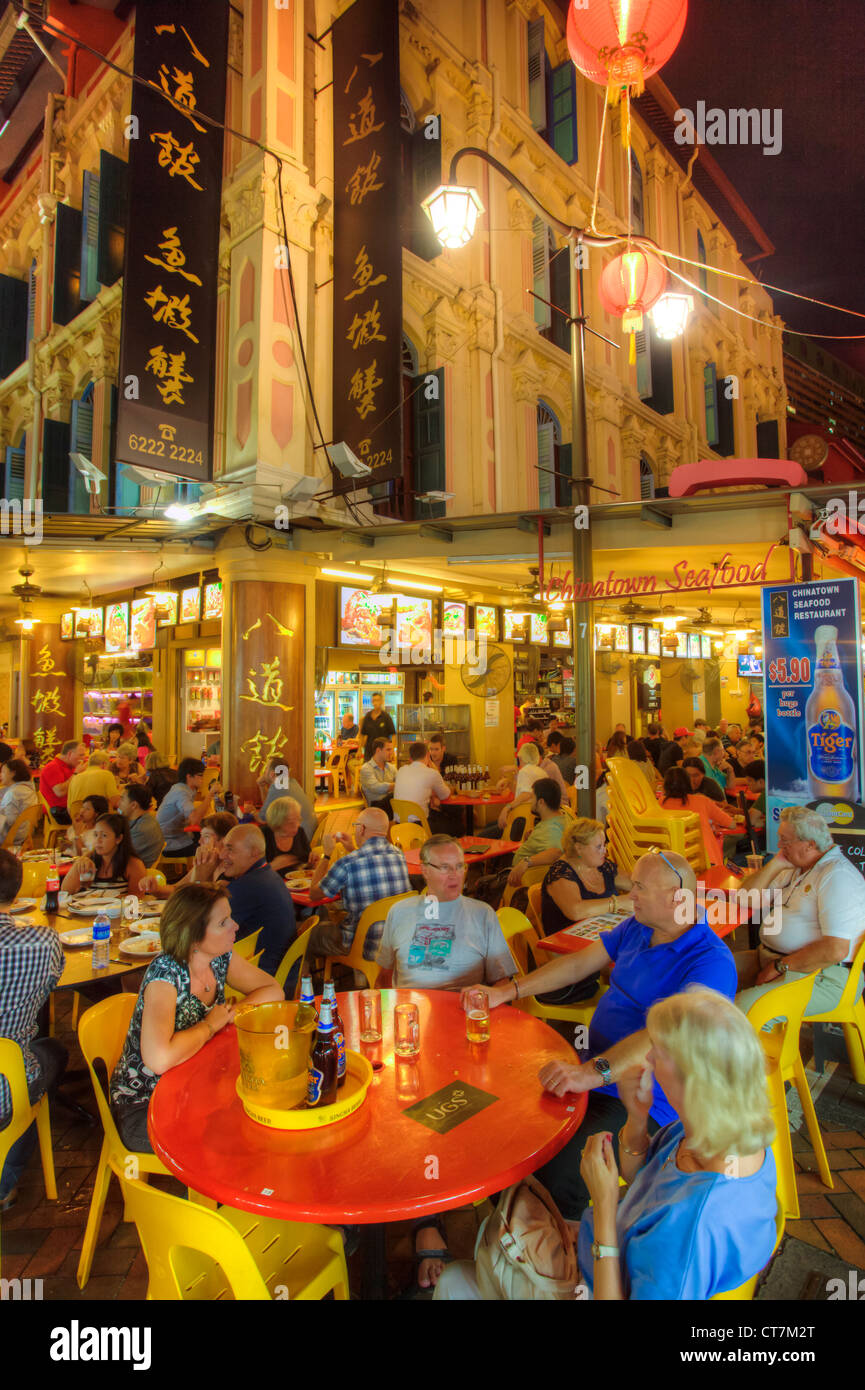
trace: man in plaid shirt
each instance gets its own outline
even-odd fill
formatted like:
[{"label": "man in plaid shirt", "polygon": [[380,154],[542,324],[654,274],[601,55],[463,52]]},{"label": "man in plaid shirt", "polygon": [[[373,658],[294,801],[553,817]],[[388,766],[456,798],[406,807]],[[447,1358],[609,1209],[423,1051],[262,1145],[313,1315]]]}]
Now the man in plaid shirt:
[{"label": "man in plaid shirt", "polygon": [[[21,924],[6,910],[20,890],[23,872],[21,861],[8,851],[0,849],[0,1036],[17,1042],[22,1050],[30,1100],[34,1104],[46,1091],[53,1096],[69,1059],[65,1047],[54,1038],[36,1038],[38,1014],[64,971],[64,954],[57,932],[50,926],[30,926]],[[0,1176],[0,1211],[8,1210],[15,1203],[18,1181],[37,1142],[36,1122],[11,1146]],[[0,1127],[4,1127],[12,1116],[11,1095],[5,1077],[0,1076]]]},{"label": "man in plaid shirt", "polygon": [[[378,900],[411,891],[408,873],[403,852],[387,840],[389,822],[384,810],[369,807],[361,812],[352,826],[358,848],[329,867],[335,839],[350,845],[348,837],[342,834],[324,837],[324,856],[317,866],[309,892],[310,902],[315,903],[340,895],[348,916],[339,928],[325,921],[313,929],[308,950],[313,955],[344,955],[350,950],[360,917],[365,909]],[[374,924],[367,935],[363,958],[374,961],[384,922]]]}]

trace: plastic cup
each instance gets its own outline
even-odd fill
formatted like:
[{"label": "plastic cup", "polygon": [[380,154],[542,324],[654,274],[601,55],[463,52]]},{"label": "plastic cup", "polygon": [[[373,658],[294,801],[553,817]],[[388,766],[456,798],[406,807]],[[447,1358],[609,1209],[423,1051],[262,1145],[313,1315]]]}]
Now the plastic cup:
[{"label": "plastic cup", "polygon": [[746,857],[747,868],[749,873],[756,873],[763,867],[763,856],[760,854],[748,854]]}]

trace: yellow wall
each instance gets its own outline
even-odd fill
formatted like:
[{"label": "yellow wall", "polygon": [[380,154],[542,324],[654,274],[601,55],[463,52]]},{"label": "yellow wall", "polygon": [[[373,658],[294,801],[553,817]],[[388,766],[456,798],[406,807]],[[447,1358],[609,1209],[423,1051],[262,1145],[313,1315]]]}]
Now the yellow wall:
[{"label": "yellow wall", "polygon": [[[691,731],[694,726],[694,719],[705,717],[705,697],[703,693],[698,694],[696,708],[693,696],[685,690],[680,679],[680,672],[688,663],[677,657],[661,658],[661,699],[663,722],[668,734],[676,727],[686,727]],[[695,669],[700,669],[699,663]]]}]

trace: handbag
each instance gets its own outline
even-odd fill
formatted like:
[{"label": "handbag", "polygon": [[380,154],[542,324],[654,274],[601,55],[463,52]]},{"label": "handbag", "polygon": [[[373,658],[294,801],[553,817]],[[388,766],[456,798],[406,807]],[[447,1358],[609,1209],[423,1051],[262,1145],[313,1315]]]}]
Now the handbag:
[{"label": "handbag", "polygon": [[532,1175],[502,1191],[494,1211],[484,1221],[478,1234],[475,1253],[477,1283],[483,1300],[574,1300],[579,1279],[579,1268],[572,1233],[549,1193]]}]

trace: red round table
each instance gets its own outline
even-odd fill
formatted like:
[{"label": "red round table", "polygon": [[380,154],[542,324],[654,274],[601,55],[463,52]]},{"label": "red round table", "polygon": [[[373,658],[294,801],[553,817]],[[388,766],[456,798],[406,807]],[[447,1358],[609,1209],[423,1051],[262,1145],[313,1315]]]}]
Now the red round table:
[{"label": "red round table", "polygon": [[440,805],[444,808],[455,806],[464,808],[466,815],[466,834],[471,837],[474,833],[474,812],[477,807],[492,806],[499,807],[513,800],[513,793],[509,791],[504,793],[484,793],[480,796],[454,793]]},{"label": "red round table", "polygon": [[[542,1065],[552,1059],[574,1061],[573,1049],[545,1023],[518,1010],[503,1005],[492,1014],[490,1044],[475,1048],[466,1040],[464,1015],[457,993],[388,989],[382,992],[383,1040],[372,1049],[359,1044],[359,993],[338,996],[349,1047],[381,1062],[362,1107],[342,1122],[318,1131],[273,1131],[247,1118],[234,1087],[240,1070],[236,1028],[226,1027],[191,1060],[162,1075],[149,1107],[148,1128],[155,1152],[184,1184],[233,1207],[288,1220],[361,1225],[371,1228],[367,1262],[372,1297],[382,1296],[384,1268],[384,1223],[445,1211],[497,1192],[543,1165],[561,1149],[584,1118],[586,1095],[557,1098],[542,1091],[537,1078]],[[454,1081],[464,1082],[498,1099],[442,1135],[403,1112]],[[421,1054],[415,1063],[394,1057],[393,1010],[397,1001],[419,1005]]]}]

